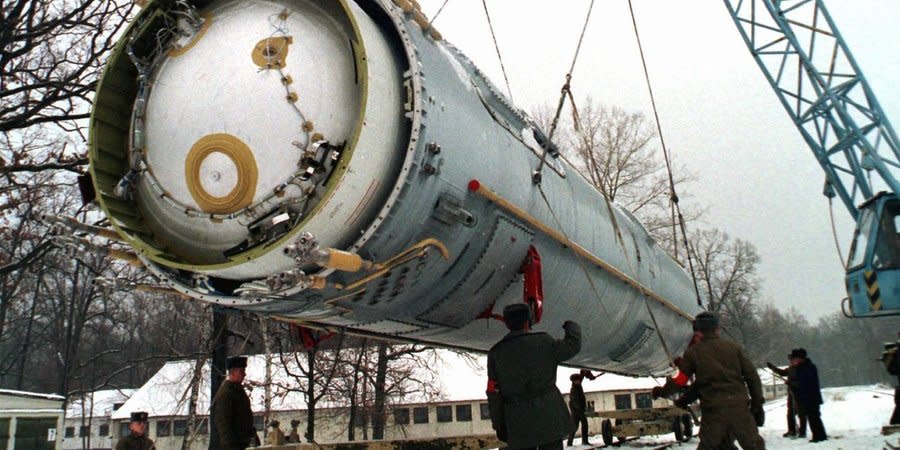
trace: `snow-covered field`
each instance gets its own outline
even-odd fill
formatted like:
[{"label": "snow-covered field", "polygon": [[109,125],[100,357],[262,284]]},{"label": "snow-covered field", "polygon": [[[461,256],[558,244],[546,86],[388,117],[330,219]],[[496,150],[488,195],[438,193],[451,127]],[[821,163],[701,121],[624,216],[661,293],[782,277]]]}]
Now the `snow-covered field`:
[{"label": "snow-covered field", "polygon": [[[874,450],[886,448],[885,442],[889,441],[896,447],[900,442],[900,434],[887,437],[880,434],[882,425],[887,424],[894,406],[893,397],[893,388],[882,385],[869,385],[823,389],[825,403],[822,407],[822,418],[829,437],[828,441],[812,444],[806,439],[793,439],[783,438],[782,434],[786,431],[786,400],[782,398],[771,401],[765,405],[766,415],[766,424],[761,430],[768,450],[792,449],[839,450]],[[618,448],[655,448],[670,442],[674,441],[674,434],[662,436],[648,437],[624,443]],[[697,448],[698,439],[695,437],[688,442],[672,445],[672,449],[692,450]],[[590,443],[601,444],[603,440],[598,434],[590,438]],[[572,449],[579,449],[575,445]]]}]

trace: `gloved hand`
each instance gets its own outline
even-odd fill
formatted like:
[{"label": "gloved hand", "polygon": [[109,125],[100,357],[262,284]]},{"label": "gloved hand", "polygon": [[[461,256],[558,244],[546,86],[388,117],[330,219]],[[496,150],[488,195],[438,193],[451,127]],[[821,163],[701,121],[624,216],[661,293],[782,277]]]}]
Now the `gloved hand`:
[{"label": "gloved hand", "polygon": [[760,406],[756,407],[752,407],[751,412],[753,416],[756,423],[757,427],[763,427],[765,420],[765,414],[763,408]]},{"label": "gloved hand", "polygon": [[575,327],[579,326],[574,322],[570,320],[566,320],[562,325],[563,329],[567,331],[574,326]]},{"label": "gloved hand", "polygon": [[661,386],[656,386],[652,388],[651,393],[652,398],[655,399],[659,398],[663,396],[663,387]]}]

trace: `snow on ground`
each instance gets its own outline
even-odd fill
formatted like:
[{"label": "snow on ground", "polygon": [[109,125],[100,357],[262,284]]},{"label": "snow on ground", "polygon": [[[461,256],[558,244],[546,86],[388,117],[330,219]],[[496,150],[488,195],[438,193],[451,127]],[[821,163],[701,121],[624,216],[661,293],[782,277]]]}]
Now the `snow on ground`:
[{"label": "snow on ground", "polygon": [[[783,397],[769,402],[765,405],[766,417],[766,424],[761,430],[768,450],[796,449],[833,450],[875,450],[885,448],[885,442],[889,441],[895,446],[900,444],[900,436],[885,437],[880,434],[881,427],[887,424],[894,406],[893,389],[882,384],[823,389],[825,403],[822,407],[822,418],[829,437],[828,441],[812,444],[806,439],[793,439],[783,438],[782,434],[786,431],[786,401]],[[619,448],[655,448],[667,443],[674,441],[674,434],[659,436],[647,437],[624,443]],[[695,437],[688,442],[672,445],[672,449],[695,450],[699,441]],[[602,444],[602,437],[598,434],[590,438],[591,444]],[[579,449],[578,445],[570,449]]]}]

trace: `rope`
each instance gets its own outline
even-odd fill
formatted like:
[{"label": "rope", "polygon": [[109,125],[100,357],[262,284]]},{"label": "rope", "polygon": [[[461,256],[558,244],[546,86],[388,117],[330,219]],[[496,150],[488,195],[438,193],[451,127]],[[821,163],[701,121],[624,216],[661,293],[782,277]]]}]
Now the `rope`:
[{"label": "rope", "polygon": [[[591,0],[579,38],[576,47],[570,67],[565,77],[565,81],[561,89],[561,93],[556,110],[555,115],[551,123],[551,127],[548,133],[548,141],[552,141],[565,100],[568,96],[573,107],[573,119],[576,129],[579,125],[578,124],[577,110],[575,106],[575,102],[571,92],[570,85],[573,71],[578,58],[583,41],[589,22],[594,4],[594,0]],[[547,148],[543,150],[539,164],[532,177],[535,184],[539,184],[541,179],[541,173],[546,161]]]},{"label": "rope", "polygon": [[840,262],[846,273],[847,266],[847,262],[844,256],[840,247],[838,238],[836,230],[836,226],[833,209],[833,197],[828,197],[829,211],[830,220],[833,239],[838,256],[839,256]]},{"label": "rope", "polygon": [[[598,291],[594,282],[582,260],[581,256],[577,254],[571,246],[567,247],[572,250],[574,257],[585,276],[594,295],[598,301],[605,314],[609,315],[609,311],[605,307],[603,300]],[[557,216],[545,194],[540,184],[538,184],[538,190],[550,213],[557,225],[559,231],[567,241],[570,241],[567,235],[563,229],[562,225]]]},{"label": "rope", "polygon": [[491,34],[495,48],[500,64],[507,90],[510,101],[514,100],[513,99],[509,82],[504,64],[499,47],[494,30],[491,18],[486,4],[486,0],[482,0],[483,7],[485,12]]},{"label": "rope", "polygon": [[[677,212],[678,220],[684,241],[691,275],[698,306],[703,306],[700,295],[693,263],[683,215],[680,209],[679,199],[676,193],[675,188],[671,165],[671,161],[664,138],[660,120],[647,65],[632,4],[632,0],[628,0],[628,4],[643,70],[644,75],[650,98],[655,121],[665,162],[668,177],[670,194],[670,201],[674,206]],[[674,241],[677,243],[677,236]]]},{"label": "rope", "polygon": [[429,26],[430,25],[435,21],[449,1],[450,0],[445,0],[443,3],[434,15],[429,22]]}]

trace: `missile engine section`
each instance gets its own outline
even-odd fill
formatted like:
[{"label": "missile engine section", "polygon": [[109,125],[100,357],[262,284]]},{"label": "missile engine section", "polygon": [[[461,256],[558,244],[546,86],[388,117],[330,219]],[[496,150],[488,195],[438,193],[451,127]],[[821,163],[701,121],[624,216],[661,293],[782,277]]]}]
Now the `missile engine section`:
[{"label": "missile engine section", "polygon": [[[507,332],[495,319],[506,304],[523,301],[524,284],[543,286],[544,299],[532,299],[536,329],[559,335],[564,320],[577,320],[583,327],[583,349],[569,364],[639,375],[660,374],[689,341],[689,321],[699,310],[689,277],[628,212],[608,201],[568,165],[536,125],[506,99],[466,57],[443,39],[413,3],[403,0],[153,0],[141,11],[115,48],[97,91],[91,124],[91,172],[99,203],[120,235],[134,248],[144,265],[171,288],[196,299],[278,317],[286,321],[484,352]],[[538,185],[532,178],[543,157],[546,162]]]}]

